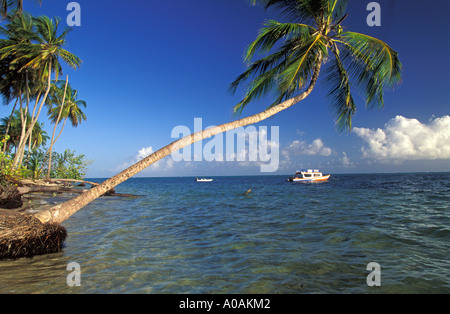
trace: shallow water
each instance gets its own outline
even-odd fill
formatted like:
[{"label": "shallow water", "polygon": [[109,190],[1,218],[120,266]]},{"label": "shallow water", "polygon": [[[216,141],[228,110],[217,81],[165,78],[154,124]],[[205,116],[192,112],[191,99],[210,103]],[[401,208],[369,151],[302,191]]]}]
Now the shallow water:
[{"label": "shallow water", "polygon": [[[192,178],[134,178],[120,185],[117,192],[139,194],[139,198],[101,198],[76,214],[63,224],[69,233],[63,252],[27,259],[0,262],[0,292],[5,293],[300,293],[450,293],[450,174],[407,174],[335,175],[326,183],[287,183],[284,176],[220,177],[209,183],[198,183]],[[370,272],[366,268],[371,261],[381,265],[381,287],[368,287],[366,280]],[[66,270],[70,261],[80,264],[81,287],[69,287],[66,280],[72,269]],[[246,196],[242,194],[250,188],[252,192]]]}]

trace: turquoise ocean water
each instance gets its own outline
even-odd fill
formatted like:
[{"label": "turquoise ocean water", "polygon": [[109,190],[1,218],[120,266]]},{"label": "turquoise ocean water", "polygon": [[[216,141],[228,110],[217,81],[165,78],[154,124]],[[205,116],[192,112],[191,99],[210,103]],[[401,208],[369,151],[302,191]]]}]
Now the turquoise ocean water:
[{"label": "turquoise ocean water", "polygon": [[[211,183],[198,183],[192,178],[132,178],[118,187],[116,192],[138,194],[139,198],[104,197],[94,202],[63,223],[69,234],[63,252],[27,259],[0,261],[0,293],[217,293],[238,294],[367,293],[450,293],[450,173],[413,173],[409,174],[371,174],[335,175],[326,183],[286,183],[287,176],[217,177]],[[380,287],[368,287],[367,278],[371,272],[366,266],[372,262],[379,263],[380,269]],[[66,279],[73,269],[66,269],[70,262],[79,263],[80,287],[69,287]],[[251,194],[242,195],[251,188]]]}]

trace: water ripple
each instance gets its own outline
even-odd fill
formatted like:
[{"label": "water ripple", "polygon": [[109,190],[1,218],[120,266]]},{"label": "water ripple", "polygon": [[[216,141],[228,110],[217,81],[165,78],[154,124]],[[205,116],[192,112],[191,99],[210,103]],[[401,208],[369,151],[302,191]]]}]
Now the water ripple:
[{"label": "water ripple", "polygon": [[[120,192],[143,195],[138,199],[104,198],[96,201],[69,219],[65,224],[70,235],[62,253],[21,260],[0,262],[0,292],[91,293],[378,293],[450,293],[450,280],[448,254],[450,250],[449,175],[425,174],[426,184],[415,174],[397,175],[335,175],[336,179],[323,184],[295,184],[284,182],[285,177],[220,177],[210,184],[199,185],[190,178],[131,179],[119,187]],[[366,265],[371,262],[378,262],[382,268],[382,286],[376,290],[366,285]],[[74,288],[68,287],[65,280],[68,273],[65,267],[71,261],[79,262],[82,272],[82,286]],[[248,195],[243,195],[250,187],[253,191]]]}]

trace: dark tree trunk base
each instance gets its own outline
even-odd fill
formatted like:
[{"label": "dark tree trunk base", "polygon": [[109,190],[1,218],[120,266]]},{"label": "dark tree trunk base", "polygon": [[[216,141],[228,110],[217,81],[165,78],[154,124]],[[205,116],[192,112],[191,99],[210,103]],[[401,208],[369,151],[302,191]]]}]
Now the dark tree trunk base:
[{"label": "dark tree trunk base", "polygon": [[32,215],[19,213],[12,211],[0,209],[0,260],[5,259],[12,259],[24,257],[32,257],[38,255],[60,252],[64,242],[67,237],[67,230],[59,224],[49,223],[44,224]]},{"label": "dark tree trunk base", "polygon": [[4,187],[0,186],[0,208],[7,209],[11,209],[20,208],[23,204],[21,194],[17,188],[8,186],[9,187]]}]

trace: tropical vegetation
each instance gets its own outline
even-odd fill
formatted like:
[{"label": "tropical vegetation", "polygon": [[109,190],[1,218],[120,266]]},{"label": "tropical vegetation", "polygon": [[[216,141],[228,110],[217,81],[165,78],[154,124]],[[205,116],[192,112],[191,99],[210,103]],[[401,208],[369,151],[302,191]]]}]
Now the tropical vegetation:
[{"label": "tropical vegetation", "polygon": [[[72,88],[68,82],[68,76],[64,82],[58,78],[62,73],[62,62],[75,70],[81,63],[79,57],[64,49],[69,28],[60,31],[60,18],[51,19],[45,16],[34,17],[23,11],[23,1],[3,0],[0,12],[5,19],[0,28],[0,93],[4,104],[12,106],[11,115],[0,120],[0,139],[2,143],[0,160],[2,171],[3,184],[9,179],[28,178],[42,178],[46,173],[46,178],[55,177],[80,179],[85,173],[88,162],[83,155],[76,156],[74,151],[67,150],[61,154],[53,151],[53,146],[63,130],[67,120],[75,127],[87,118],[82,109],[86,107],[86,102],[78,99],[78,91]],[[44,129],[43,117],[44,105],[47,106],[48,122],[54,124],[53,133],[51,139]],[[57,126],[60,126],[60,131],[56,135]]]}]

